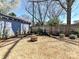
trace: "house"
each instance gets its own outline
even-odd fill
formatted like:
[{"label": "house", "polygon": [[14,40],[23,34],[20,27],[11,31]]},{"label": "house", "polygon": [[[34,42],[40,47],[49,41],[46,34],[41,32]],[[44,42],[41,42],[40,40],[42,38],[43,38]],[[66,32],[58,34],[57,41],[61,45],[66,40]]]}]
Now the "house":
[{"label": "house", "polygon": [[2,14],[1,12],[0,14],[0,36],[3,37],[1,36],[6,36],[7,35],[9,37],[15,36],[17,33],[18,31],[18,34],[23,34],[28,32],[29,31],[29,27],[31,23],[27,21],[14,17]]}]

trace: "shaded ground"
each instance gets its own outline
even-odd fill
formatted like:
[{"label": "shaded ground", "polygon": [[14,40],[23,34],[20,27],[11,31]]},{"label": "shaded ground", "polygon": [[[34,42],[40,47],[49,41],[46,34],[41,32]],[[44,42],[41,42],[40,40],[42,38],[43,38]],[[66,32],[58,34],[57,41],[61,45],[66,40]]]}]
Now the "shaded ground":
[{"label": "shaded ground", "polygon": [[69,40],[60,40],[45,36],[38,36],[38,41],[36,42],[28,42],[29,39],[31,39],[26,37],[26,38],[19,39],[21,38],[16,38],[8,42],[8,40],[4,45],[3,43],[5,42],[0,43],[0,59],[79,59],[79,42],[78,44],[79,40],[78,39],[76,40],[71,40],[73,41]]}]

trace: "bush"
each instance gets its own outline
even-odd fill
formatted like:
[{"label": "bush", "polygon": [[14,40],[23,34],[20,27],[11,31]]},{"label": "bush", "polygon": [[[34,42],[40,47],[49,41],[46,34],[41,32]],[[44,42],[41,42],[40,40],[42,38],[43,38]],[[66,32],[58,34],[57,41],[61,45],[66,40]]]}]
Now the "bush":
[{"label": "bush", "polygon": [[0,38],[2,38],[2,33],[0,31]]},{"label": "bush", "polygon": [[42,35],[43,34],[43,30],[39,28],[37,30],[37,34]]},{"label": "bush", "polygon": [[40,28],[38,28],[35,32],[34,30],[34,34],[44,35],[48,35],[48,34],[44,28],[44,30]]},{"label": "bush", "polygon": [[6,29],[5,30],[3,33],[2,39],[3,38],[5,41],[8,37],[9,39],[8,35],[8,31],[10,30]]},{"label": "bush", "polygon": [[68,37],[71,39],[76,39],[77,37],[77,35],[72,34]]},{"label": "bush", "polygon": [[79,38],[79,34],[77,34],[78,39]]},{"label": "bush", "polygon": [[79,32],[75,31],[71,31],[70,34],[74,34],[75,35],[79,34]]},{"label": "bush", "polygon": [[52,35],[57,36],[59,36],[60,32],[56,31],[53,33],[52,34]]},{"label": "bush", "polygon": [[64,34],[68,37],[73,34],[74,35],[78,35],[79,33],[78,31],[71,31],[67,34]]},{"label": "bush", "polygon": [[43,35],[47,35],[48,37],[48,32],[47,34],[46,29],[44,29],[43,34]]},{"label": "bush", "polygon": [[66,36],[64,34],[60,34],[59,36],[60,38],[64,38]]}]

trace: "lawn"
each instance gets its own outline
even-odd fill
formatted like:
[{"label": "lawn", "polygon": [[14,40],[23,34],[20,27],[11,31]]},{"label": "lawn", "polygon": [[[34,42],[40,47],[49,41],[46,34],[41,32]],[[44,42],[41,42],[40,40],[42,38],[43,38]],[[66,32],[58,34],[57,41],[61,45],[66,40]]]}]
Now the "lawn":
[{"label": "lawn", "polygon": [[36,36],[38,37],[38,41],[34,42],[29,42],[27,41],[31,38],[30,37],[26,37],[21,39],[19,38],[10,39],[5,42],[0,42],[0,59],[79,59],[79,43],[78,45],[79,41],[78,39],[76,40],[68,40],[70,39],[65,40],[61,40],[46,36]]}]

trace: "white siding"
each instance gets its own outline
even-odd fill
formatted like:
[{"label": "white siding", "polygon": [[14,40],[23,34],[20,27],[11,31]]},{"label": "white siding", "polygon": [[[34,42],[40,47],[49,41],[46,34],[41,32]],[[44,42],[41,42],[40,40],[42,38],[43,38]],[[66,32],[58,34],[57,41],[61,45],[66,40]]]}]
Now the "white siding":
[{"label": "white siding", "polygon": [[29,25],[27,24],[21,24],[21,33],[23,34],[25,30],[26,34],[29,30]]},{"label": "white siding", "polygon": [[[25,30],[26,32],[27,33],[29,29],[29,25],[27,24],[20,23],[15,21],[5,21],[4,23],[4,20],[0,20],[0,34],[1,32],[0,37],[3,33],[4,25],[5,23],[6,27],[5,29],[7,30],[8,37],[15,36],[15,32],[14,34],[15,30],[17,33],[17,29],[15,28],[19,28],[20,30],[20,32],[22,35]],[[22,25],[17,25],[20,24]],[[14,26],[14,30],[13,28]],[[21,26],[21,30],[20,28]]]}]

